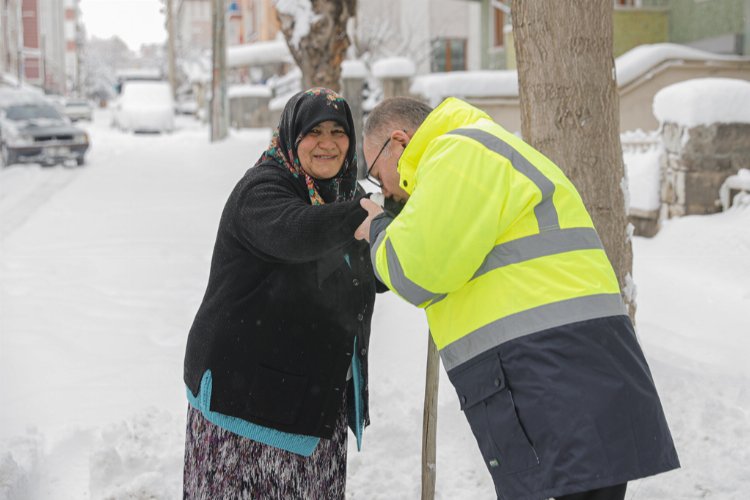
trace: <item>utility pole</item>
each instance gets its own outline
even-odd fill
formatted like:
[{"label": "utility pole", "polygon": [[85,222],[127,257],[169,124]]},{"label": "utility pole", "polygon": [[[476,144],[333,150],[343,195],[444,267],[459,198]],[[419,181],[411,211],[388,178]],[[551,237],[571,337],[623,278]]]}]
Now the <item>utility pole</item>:
[{"label": "utility pole", "polygon": [[167,53],[168,51],[168,64],[169,80],[173,98],[176,98],[177,91],[175,61],[175,33],[173,11],[173,0],[165,0],[166,4],[166,20],[168,36]]},{"label": "utility pole", "polygon": [[227,120],[226,71],[226,5],[225,0],[212,0],[212,89],[210,105],[211,124],[210,131],[212,143],[226,138],[228,134]]}]

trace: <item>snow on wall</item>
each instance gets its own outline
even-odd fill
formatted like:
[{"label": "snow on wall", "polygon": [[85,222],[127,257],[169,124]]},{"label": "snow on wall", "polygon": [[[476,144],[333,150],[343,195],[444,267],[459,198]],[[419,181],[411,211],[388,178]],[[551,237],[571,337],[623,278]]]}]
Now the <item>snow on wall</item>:
[{"label": "snow on wall", "polygon": [[273,40],[275,41],[259,42],[248,44],[227,47],[227,67],[256,66],[266,64],[289,62],[293,60],[291,54],[285,41],[281,40]]},{"label": "snow on wall", "polygon": [[228,87],[227,94],[229,98],[240,97],[261,97],[270,98],[272,94],[271,89],[264,85],[254,85],[247,84],[243,85],[232,85]]},{"label": "snow on wall", "polygon": [[488,71],[467,72],[461,71],[442,73],[436,73],[420,76],[414,79],[410,89],[411,93],[427,97],[432,105],[436,105],[448,96],[463,97],[507,96],[512,97],[518,97],[518,80],[516,71],[506,70]]},{"label": "snow on wall", "polygon": [[653,108],[654,115],[661,123],[668,122],[676,123],[688,127],[718,123],[750,123],[750,82],[743,80],[723,78],[700,78],[686,81],[671,85],[660,90],[654,97]]},{"label": "snow on wall", "polygon": [[401,78],[410,77],[414,75],[416,71],[416,67],[413,61],[406,57],[394,57],[381,59],[374,63],[372,67],[372,74],[377,78]]},{"label": "snow on wall", "polygon": [[[436,73],[416,77],[410,92],[425,96],[433,103],[438,103],[448,96],[468,96],[481,97],[485,96],[518,97],[517,70],[491,70],[487,71]],[[720,55],[676,44],[663,43],[638,46],[617,58],[615,64],[618,86],[623,86],[632,82],[647,70],[667,61],[672,60],[745,61],[750,60],[746,57]]]},{"label": "snow on wall", "polygon": [[634,48],[619,57],[615,61],[618,85],[622,86],[631,83],[647,69],[652,68],[667,61],[676,59],[681,60],[735,61],[750,60],[746,57],[721,55],[677,44],[661,43],[642,45]]},{"label": "snow on wall", "polygon": [[365,79],[368,75],[368,71],[366,66],[363,61],[357,60],[346,60],[341,63],[341,78],[356,78]]}]

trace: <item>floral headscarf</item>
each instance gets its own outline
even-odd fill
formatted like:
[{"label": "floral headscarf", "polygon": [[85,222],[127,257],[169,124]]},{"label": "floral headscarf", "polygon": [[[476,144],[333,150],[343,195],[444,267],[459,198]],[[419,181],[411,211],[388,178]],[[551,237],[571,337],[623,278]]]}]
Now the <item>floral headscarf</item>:
[{"label": "floral headscarf", "polygon": [[[353,121],[349,106],[345,100],[334,91],[324,88],[313,88],[297,94],[290,99],[283,110],[279,124],[274,133],[269,146],[256,163],[256,166],[269,160],[287,169],[296,177],[304,178],[312,205],[321,205],[326,202],[320,192],[325,192],[325,198],[331,200],[335,194],[335,201],[351,200],[354,196],[357,186],[356,177],[357,171],[356,148],[356,140]],[[313,179],[302,169],[297,153],[297,146],[304,136],[319,123],[329,120],[335,121],[343,127],[349,138],[349,148],[341,169],[334,178],[326,180]]]}]

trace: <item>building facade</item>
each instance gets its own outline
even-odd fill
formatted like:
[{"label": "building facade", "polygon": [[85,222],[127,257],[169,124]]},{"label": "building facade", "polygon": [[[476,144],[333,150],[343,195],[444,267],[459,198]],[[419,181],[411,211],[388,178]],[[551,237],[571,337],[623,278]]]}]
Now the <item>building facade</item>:
[{"label": "building facade", "polygon": [[475,28],[481,23],[481,10],[479,2],[470,2],[462,0],[360,0],[357,5],[356,32],[355,46],[358,58],[369,58],[373,61],[385,57],[408,55],[415,63],[417,75],[437,71],[463,71],[480,69],[482,57],[479,31]]},{"label": "building facade", "polygon": [[21,76],[19,72],[21,69],[19,62],[21,59],[21,0],[0,0],[0,81],[8,79],[7,83],[17,80]]},{"label": "building facade", "polygon": [[[614,0],[613,27],[613,55],[616,57],[640,45],[667,42],[681,44],[720,54],[750,55],[750,0]],[[482,57],[481,69],[511,69],[516,68],[510,14],[510,1],[492,0],[480,0],[482,15],[478,27]]]}]

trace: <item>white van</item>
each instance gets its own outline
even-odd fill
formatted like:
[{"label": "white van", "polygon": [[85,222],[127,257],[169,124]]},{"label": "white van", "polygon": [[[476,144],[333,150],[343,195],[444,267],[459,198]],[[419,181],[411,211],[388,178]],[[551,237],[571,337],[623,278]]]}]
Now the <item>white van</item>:
[{"label": "white van", "polygon": [[142,81],[134,80],[124,82],[121,94],[114,104],[112,112],[113,126],[126,131],[143,132],[172,132],[174,128],[174,103],[169,83],[165,81]]}]

